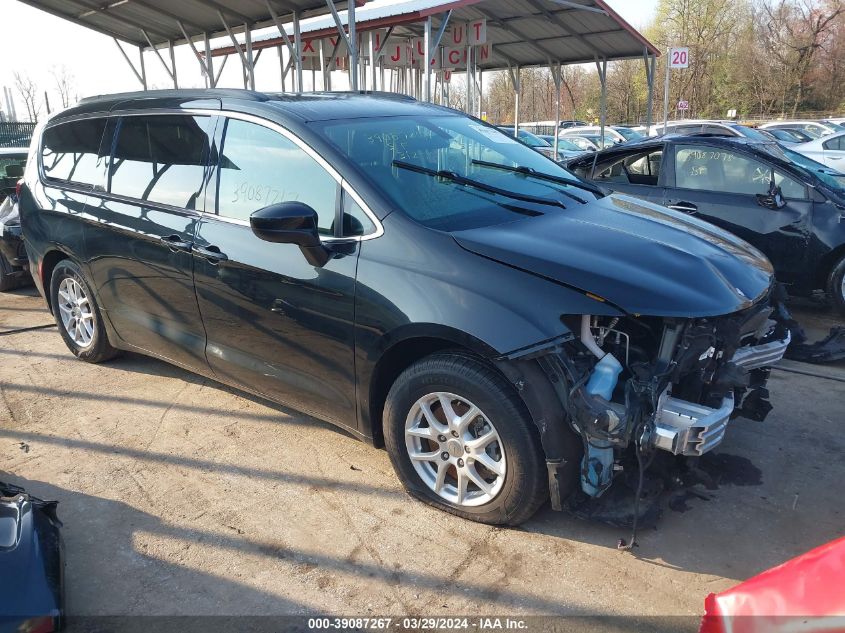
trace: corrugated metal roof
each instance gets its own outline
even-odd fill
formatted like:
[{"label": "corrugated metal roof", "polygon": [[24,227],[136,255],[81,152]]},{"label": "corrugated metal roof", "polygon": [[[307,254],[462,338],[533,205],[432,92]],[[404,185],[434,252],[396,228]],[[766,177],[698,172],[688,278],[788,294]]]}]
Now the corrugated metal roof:
[{"label": "corrugated metal roof", "polygon": [[[586,63],[602,58],[610,60],[642,57],[645,52],[659,56],[659,50],[601,0],[410,0],[397,2],[377,0],[356,11],[356,28],[359,32],[392,26],[396,37],[422,35],[424,19],[429,15],[439,16],[452,9],[451,25],[475,21],[483,18],[487,20],[487,41],[493,45],[490,58],[478,65],[485,70],[501,69],[510,64],[522,66],[544,66],[552,62],[567,64]],[[302,21],[300,29],[303,36],[325,37],[336,34],[335,23],[330,15]],[[276,32],[253,38],[253,49],[279,45],[282,41]],[[213,50],[214,56],[232,53],[236,50],[230,45]],[[346,25],[347,15],[344,10],[340,15],[342,23]],[[293,34],[292,26],[285,25],[287,34]]]},{"label": "corrugated metal roof", "polygon": [[[20,0],[28,5],[134,45],[148,47],[148,42],[142,31],[146,32],[154,46],[159,46],[171,40],[175,46],[186,41],[177,21],[181,21],[189,37],[197,40],[206,32],[212,38],[227,34],[218,13],[222,14],[234,32],[243,32],[245,24],[250,24],[253,29],[271,26],[273,22],[264,0],[113,0],[109,2],[102,0]],[[300,11],[306,14],[329,13],[325,0],[269,0],[275,12],[284,19],[295,11]],[[346,2],[337,2],[342,7],[346,7]]]}]

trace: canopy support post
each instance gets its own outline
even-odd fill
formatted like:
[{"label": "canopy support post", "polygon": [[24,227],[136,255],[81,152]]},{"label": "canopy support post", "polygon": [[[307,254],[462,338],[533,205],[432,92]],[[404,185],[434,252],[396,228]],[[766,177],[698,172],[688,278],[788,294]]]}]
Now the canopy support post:
[{"label": "canopy support post", "polygon": [[140,70],[136,70],[135,66],[126,53],[117,38],[112,38],[127,63],[135,76],[142,85],[144,90],[147,90],[146,76],[144,62],[143,47],[139,46],[138,48],[140,60]]},{"label": "canopy support post", "polygon": [[602,145],[600,149],[604,148],[605,136],[605,131],[607,111],[607,59],[596,59],[595,63],[597,68],[601,85],[600,108],[600,141]]},{"label": "canopy support post", "polygon": [[514,91],[515,99],[514,124],[514,135],[518,138],[520,115],[520,97],[521,93],[520,68],[518,65],[514,67],[508,61],[508,70]]},{"label": "canopy support post", "polygon": [[555,110],[554,143],[554,155],[557,156],[559,147],[558,138],[560,127],[561,97],[561,86],[562,80],[561,63],[552,64],[550,60],[549,63],[550,69],[556,89],[555,92]]},{"label": "canopy support post", "polygon": [[648,92],[647,101],[646,127],[647,126],[646,134],[649,134],[653,121],[653,95],[654,79],[656,68],[656,56],[648,54],[648,50],[644,48],[644,58],[646,71]]},{"label": "canopy support post", "polygon": [[300,12],[296,10],[293,14],[294,40],[294,44],[295,52],[294,61],[296,73],[296,92],[303,93],[303,75],[302,52],[302,42],[300,26]]},{"label": "canopy support post", "polygon": [[178,88],[176,73],[175,61],[173,51],[172,41],[168,41],[168,46],[170,50],[171,63],[173,64],[172,69],[171,68],[164,59],[158,49],[153,45],[149,36],[145,30],[141,28],[141,33],[143,34],[149,45],[158,58],[168,75],[174,83],[174,87]]},{"label": "canopy support post", "polygon": [[426,19],[424,25],[424,55],[422,60],[424,72],[424,99],[427,103],[431,101],[431,58],[432,36],[432,17],[429,15]]}]

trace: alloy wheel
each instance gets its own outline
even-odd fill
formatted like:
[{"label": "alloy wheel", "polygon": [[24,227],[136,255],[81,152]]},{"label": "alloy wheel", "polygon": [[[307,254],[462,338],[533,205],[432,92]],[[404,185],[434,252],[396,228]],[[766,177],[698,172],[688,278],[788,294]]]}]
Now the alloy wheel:
[{"label": "alloy wheel", "polygon": [[465,507],[479,506],[492,501],[501,491],[505,479],[507,464],[503,445],[498,433],[489,418],[475,405],[464,397],[445,392],[433,392],[418,399],[411,408],[405,422],[405,443],[412,465],[423,481],[433,492],[446,501]]},{"label": "alloy wheel", "polygon": [[94,315],[91,304],[81,284],[75,279],[71,277],[65,277],[61,282],[58,289],[59,302],[58,307],[63,326],[67,334],[79,348],[83,349],[87,348],[92,344],[94,332]]}]

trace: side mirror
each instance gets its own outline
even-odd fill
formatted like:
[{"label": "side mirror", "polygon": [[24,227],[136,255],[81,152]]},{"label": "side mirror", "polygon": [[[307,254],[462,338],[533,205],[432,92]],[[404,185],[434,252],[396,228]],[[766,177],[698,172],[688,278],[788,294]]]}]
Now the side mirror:
[{"label": "side mirror", "polygon": [[325,265],[330,257],[329,251],[322,245],[317,229],[318,219],[317,212],[310,206],[301,202],[291,201],[271,205],[258,210],[250,215],[250,225],[254,234],[261,239],[269,242],[297,244],[308,262],[314,266],[321,267]]},{"label": "side mirror", "polygon": [[757,194],[756,197],[759,205],[769,209],[777,210],[787,206],[780,187],[776,185],[774,178],[773,177],[770,181],[769,191],[765,194]]}]

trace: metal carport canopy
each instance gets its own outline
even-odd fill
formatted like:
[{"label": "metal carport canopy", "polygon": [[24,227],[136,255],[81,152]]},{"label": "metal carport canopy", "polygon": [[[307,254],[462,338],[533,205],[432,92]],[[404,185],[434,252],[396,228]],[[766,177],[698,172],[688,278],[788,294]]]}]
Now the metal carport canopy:
[{"label": "metal carport canopy", "polygon": [[[136,46],[147,48],[186,43],[185,33],[194,41],[202,39],[204,35],[213,38],[227,35],[227,31],[221,21],[221,13],[230,25],[233,32],[243,32],[248,24],[251,30],[272,26],[274,22],[266,0],[113,0],[109,2],[102,0],[19,0],[24,3],[51,14]],[[278,15],[296,13],[304,15],[328,13],[327,0],[270,0],[269,4]]]},{"label": "metal carport canopy", "polygon": [[[547,66],[551,63],[571,64],[588,63],[598,60],[616,60],[660,55],[659,50],[601,0],[413,0],[390,5],[378,2],[356,10],[356,28],[358,32],[394,26],[393,36],[422,35],[425,19],[451,11],[450,25],[487,19],[487,40],[492,46],[490,57],[483,61],[479,60],[477,66],[483,70],[500,70],[512,66]],[[302,21],[301,28],[302,36],[321,37],[332,35],[336,27],[330,16]],[[281,37],[271,35],[253,39],[252,46],[257,50],[282,43]],[[223,46],[212,51],[213,56],[236,53],[233,46]],[[347,12],[339,12],[341,23],[346,24]]]}]

